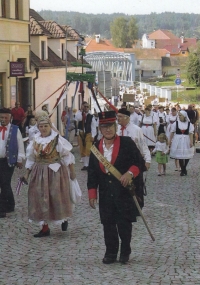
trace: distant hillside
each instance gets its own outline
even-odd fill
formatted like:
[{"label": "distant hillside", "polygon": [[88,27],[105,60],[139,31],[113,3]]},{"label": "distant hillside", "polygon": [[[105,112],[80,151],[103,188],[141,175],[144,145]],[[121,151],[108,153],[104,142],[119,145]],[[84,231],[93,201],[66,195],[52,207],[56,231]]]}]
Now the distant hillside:
[{"label": "distant hillside", "polygon": [[[181,36],[182,32],[184,33],[185,37],[196,37],[200,38],[200,15],[198,14],[179,13],[167,12],[158,14],[154,13],[147,15],[133,15],[137,20],[139,30],[138,37],[139,39],[145,33],[149,33],[154,30],[161,29],[167,29],[173,32],[176,36]],[[110,24],[114,18],[121,16],[130,17],[129,15],[124,14],[120,13],[110,14],[90,14],[75,12],[43,10],[38,13],[46,20],[53,20],[61,24],[70,25],[80,33],[84,35],[88,35],[101,34],[101,36],[106,38],[110,38]]]}]

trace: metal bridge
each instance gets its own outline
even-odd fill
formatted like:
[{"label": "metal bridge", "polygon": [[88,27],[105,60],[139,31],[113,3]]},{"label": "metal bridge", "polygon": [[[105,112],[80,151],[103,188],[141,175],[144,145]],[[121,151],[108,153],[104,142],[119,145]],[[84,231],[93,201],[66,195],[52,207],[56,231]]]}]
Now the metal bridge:
[{"label": "metal bridge", "polygon": [[128,86],[133,85],[133,81],[135,81],[135,56],[133,53],[113,52],[107,51],[104,51],[100,52],[88,52],[84,58],[92,67],[90,70],[98,72],[99,71],[110,71],[112,75],[112,78],[116,78],[119,79],[120,83]]}]

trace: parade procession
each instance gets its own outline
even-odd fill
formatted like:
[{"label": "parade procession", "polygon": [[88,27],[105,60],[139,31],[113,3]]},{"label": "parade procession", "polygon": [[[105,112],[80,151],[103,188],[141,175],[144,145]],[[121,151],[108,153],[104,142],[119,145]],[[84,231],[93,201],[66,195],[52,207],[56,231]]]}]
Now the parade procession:
[{"label": "parade procession", "polygon": [[[67,23],[63,12],[61,19],[58,11],[51,11],[53,1],[48,1],[47,7],[51,10],[38,12],[30,7],[30,3],[39,5],[47,1],[0,0],[0,215],[0,285],[163,285],[200,285],[200,171],[200,92],[200,80],[191,63],[186,65],[186,59],[191,61],[200,54],[197,37],[187,38],[188,33],[177,35],[178,30],[173,31],[158,27],[150,33],[152,19],[136,30],[140,37],[132,41],[127,38],[133,33],[125,29],[141,24],[140,19],[118,17],[119,10],[110,23],[110,32],[106,26],[107,17],[99,20],[91,13],[84,20],[79,12],[69,12]],[[115,39],[123,25],[122,34],[127,34],[126,42],[117,44]],[[95,25],[97,31],[91,35],[83,30],[86,25],[88,30]],[[105,6],[117,6],[118,1],[110,1]],[[105,35],[98,32],[105,23]],[[61,8],[65,5],[64,1],[57,0]],[[121,25],[114,25],[116,18]],[[156,19],[156,11],[150,15]],[[186,75],[186,66],[190,71]],[[87,22],[94,17],[95,21]],[[99,14],[100,18],[106,15]]]},{"label": "parade procession", "polygon": [[[137,260],[138,248],[138,242],[144,243],[144,248],[150,248],[152,255],[155,248],[154,244],[168,239],[172,233],[176,235],[177,225],[168,232],[168,223],[174,224],[174,218],[177,214],[176,209],[182,207],[183,197],[190,196],[193,190],[190,186],[198,170],[198,149],[194,147],[199,139],[196,124],[198,120],[198,113],[189,109],[177,111],[176,106],[162,107],[164,115],[160,112],[161,108],[157,106],[140,106],[141,116],[135,113],[138,117],[135,124],[131,121],[132,105],[121,102],[118,108],[106,100],[100,111],[93,113],[87,100],[82,102],[81,109],[74,114],[74,122],[77,128],[69,129],[70,108],[68,108],[69,114],[65,113],[65,133],[69,133],[68,140],[64,134],[60,133],[51,121],[51,112],[35,110],[31,112],[30,117],[26,116],[20,125],[13,121],[12,110],[4,107],[0,109],[0,164],[1,172],[0,185],[1,189],[0,202],[0,223],[5,232],[8,224],[16,233],[15,224],[23,223],[25,232],[20,239],[33,243],[32,238],[42,238],[43,242],[49,244],[49,238],[56,239],[56,237],[69,244],[68,253],[73,260],[73,248],[69,245],[74,245],[85,236],[84,248],[88,248],[87,258],[102,261],[105,266],[113,263],[128,265]],[[23,129],[25,118],[29,121]],[[167,207],[168,203],[172,206],[171,210]],[[16,102],[16,109],[21,104]],[[149,257],[145,262],[152,262]],[[162,122],[162,129],[160,121],[162,115]],[[90,249],[94,253],[90,256]],[[93,239],[98,237],[98,242]],[[93,209],[99,209],[99,213]],[[167,114],[168,107],[170,112]]]}]

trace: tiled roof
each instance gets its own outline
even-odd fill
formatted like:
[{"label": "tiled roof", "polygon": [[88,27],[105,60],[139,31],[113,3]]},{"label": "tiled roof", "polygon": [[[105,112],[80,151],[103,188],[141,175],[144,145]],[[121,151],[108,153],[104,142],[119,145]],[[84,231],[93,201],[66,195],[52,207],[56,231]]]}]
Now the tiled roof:
[{"label": "tiled roof", "polygon": [[174,35],[171,31],[162,29],[160,29],[158,30],[153,32],[149,34],[148,35],[149,39],[155,40],[158,39],[177,39],[178,37]]},{"label": "tiled roof", "polygon": [[37,21],[44,21],[44,19],[33,9],[29,9],[30,17],[32,17]]},{"label": "tiled roof", "polygon": [[45,35],[49,37],[51,37],[51,33],[42,25],[31,16],[30,17],[30,34],[31,36],[36,35]]},{"label": "tiled roof", "polygon": [[178,49],[182,51],[187,51],[189,47],[193,47],[196,46],[197,41],[196,38],[185,38],[183,44],[181,38],[177,38],[179,39],[167,40],[156,40],[156,45],[155,43],[156,48],[165,48],[171,51],[172,51],[172,49],[176,50]]},{"label": "tiled roof", "polygon": [[53,38],[65,38],[66,36],[62,28],[54,21],[40,21],[39,23],[48,30],[50,34],[51,34]]},{"label": "tiled roof", "polygon": [[[31,64],[32,64],[36,67],[44,68],[65,67],[66,65],[64,60],[63,60],[58,56],[48,47],[48,60],[42,60],[36,55],[31,51]],[[68,52],[67,55],[67,61],[69,68],[71,65],[72,67],[71,62],[77,62],[76,58],[74,57]]]},{"label": "tiled roof", "polygon": [[86,53],[88,52],[105,51],[115,51],[122,52],[125,50],[122,48],[118,48],[114,47],[114,46],[110,40],[100,40],[100,41],[98,44],[95,39],[91,39],[86,47]]},{"label": "tiled roof", "polygon": [[142,49],[134,48],[136,49],[132,48],[134,49],[124,49],[124,52],[130,53],[134,53],[135,55],[136,60],[149,59],[160,59],[164,56],[169,53],[166,49],[150,49],[146,48]]},{"label": "tiled roof", "polygon": [[68,38],[69,37],[75,40],[79,40],[80,36],[80,34],[74,29],[70,26],[68,25],[62,25],[60,26],[66,34],[67,31]]},{"label": "tiled roof", "polygon": [[53,21],[47,20],[49,21],[44,20],[35,10],[31,9],[30,10],[30,33],[32,36],[35,35],[45,35],[52,38],[66,38],[66,31],[68,34],[68,39],[75,40],[79,40],[80,36],[78,32],[70,26],[68,25],[60,25]]},{"label": "tiled roof", "polygon": [[162,60],[162,66],[170,67],[170,66],[174,67],[172,66],[183,66],[185,67],[187,61],[187,57],[174,56],[172,57],[163,57]]}]

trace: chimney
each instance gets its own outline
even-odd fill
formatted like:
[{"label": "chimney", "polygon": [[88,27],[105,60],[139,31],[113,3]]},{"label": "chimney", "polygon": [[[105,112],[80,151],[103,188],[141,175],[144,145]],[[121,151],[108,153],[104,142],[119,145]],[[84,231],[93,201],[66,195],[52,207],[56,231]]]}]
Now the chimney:
[{"label": "chimney", "polygon": [[185,40],[184,36],[179,37],[181,38],[181,42],[183,45],[184,41],[184,38]]},{"label": "chimney", "polygon": [[100,33],[99,35],[95,35],[96,41],[96,43],[99,43],[100,41]]}]

